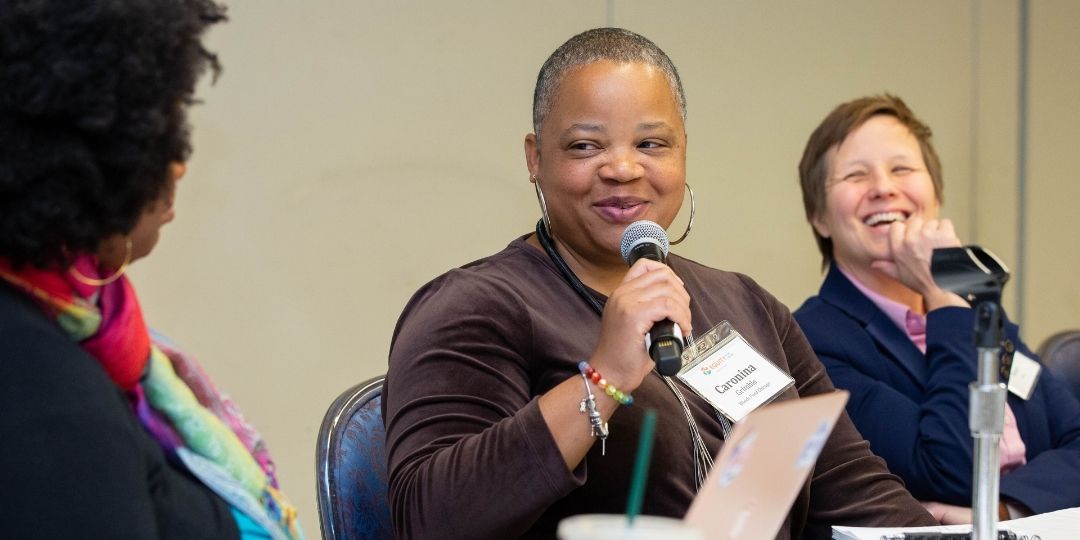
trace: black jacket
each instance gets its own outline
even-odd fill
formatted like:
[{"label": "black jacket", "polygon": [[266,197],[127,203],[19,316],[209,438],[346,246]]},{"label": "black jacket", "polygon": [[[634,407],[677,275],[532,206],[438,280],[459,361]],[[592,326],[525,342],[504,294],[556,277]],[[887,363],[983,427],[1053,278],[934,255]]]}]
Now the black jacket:
[{"label": "black jacket", "polygon": [[28,296],[0,280],[0,510],[0,535],[6,538],[169,539],[237,539],[240,533],[226,503],[182,469],[172,465],[132,412],[124,394],[112,382],[96,361],[87,354]]}]

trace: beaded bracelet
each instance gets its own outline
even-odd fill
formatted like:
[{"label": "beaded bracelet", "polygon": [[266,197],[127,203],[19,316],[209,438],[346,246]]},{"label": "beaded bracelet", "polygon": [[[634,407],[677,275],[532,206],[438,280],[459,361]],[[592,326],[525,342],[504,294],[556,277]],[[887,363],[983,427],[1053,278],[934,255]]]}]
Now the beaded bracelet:
[{"label": "beaded bracelet", "polygon": [[621,405],[628,406],[633,404],[633,398],[631,395],[618,390],[615,386],[610,384],[601,376],[599,372],[589,365],[588,361],[582,361],[578,363],[579,370],[584,377],[600,387],[606,394],[614,399]]}]

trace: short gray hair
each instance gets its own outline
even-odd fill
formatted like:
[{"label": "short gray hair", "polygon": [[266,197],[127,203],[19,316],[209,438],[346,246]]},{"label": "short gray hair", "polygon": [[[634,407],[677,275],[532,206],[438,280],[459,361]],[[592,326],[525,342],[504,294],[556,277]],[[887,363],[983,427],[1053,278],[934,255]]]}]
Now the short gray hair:
[{"label": "short gray hair", "polygon": [[620,63],[642,63],[655,67],[664,73],[676,98],[682,119],[686,122],[686,100],[682,84],[676,68],[668,56],[652,41],[634,32],[619,28],[595,28],[581,33],[569,39],[554,51],[541,67],[534,90],[533,107],[533,130],[539,138],[542,121],[550,111],[553,98],[568,71],[599,61],[610,61]]}]

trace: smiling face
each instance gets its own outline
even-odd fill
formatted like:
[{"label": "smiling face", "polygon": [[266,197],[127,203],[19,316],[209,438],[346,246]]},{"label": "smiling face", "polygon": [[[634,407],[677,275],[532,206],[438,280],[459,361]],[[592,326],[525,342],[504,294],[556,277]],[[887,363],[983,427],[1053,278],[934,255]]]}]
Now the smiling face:
[{"label": "smiling face", "polygon": [[619,242],[624,229],[635,220],[648,219],[668,228],[682,204],[685,181],[685,128],[676,99],[668,80],[659,69],[643,63],[620,63],[600,61],[578,68],[568,73],[559,85],[551,110],[545,117],[539,136],[528,134],[524,146],[529,169],[543,190],[551,220],[552,233],[575,259],[625,266],[619,254]]},{"label": "smiling face", "polygon": [[891,115],[878,115],[869,119],[827,152],[828,172],[824,213],[813,218],[812,223],[818,234],[832,240],[834,260],[846,269],[856,272],[868,272],[874,260],[892,260],[888,240],[890,223],[916,216],[926,219],[936,219],[940,205],[918,141],[907,127]]}]

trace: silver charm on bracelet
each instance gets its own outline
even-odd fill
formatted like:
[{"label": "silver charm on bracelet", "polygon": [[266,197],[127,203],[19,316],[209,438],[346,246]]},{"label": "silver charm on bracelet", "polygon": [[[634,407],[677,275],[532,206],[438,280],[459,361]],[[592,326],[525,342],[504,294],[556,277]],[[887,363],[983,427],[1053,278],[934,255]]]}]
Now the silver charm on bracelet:
[{"label": "silver charm on bracelet", "polygon": [[608,423],[603,421],[596,405],[596,401],[590,385],[588,377],[582,373],[582,376],[586,386],[587,397],[581,400],[579,408],[579,412],[588,414],[591,432],[591,436],[595,438],[599,438],[601,442],[601,452],[602,456],[606,455],[606,438],[609,436]]}]

